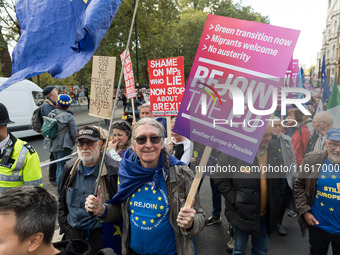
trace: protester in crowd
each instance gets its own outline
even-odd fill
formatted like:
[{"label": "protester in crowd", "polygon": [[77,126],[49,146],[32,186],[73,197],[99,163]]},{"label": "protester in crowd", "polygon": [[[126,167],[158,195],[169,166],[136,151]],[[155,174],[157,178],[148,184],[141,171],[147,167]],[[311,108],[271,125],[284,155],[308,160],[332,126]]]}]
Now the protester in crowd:
[{"label": "protester in crowd", "polygon": [[316,151],[308,153],[303,160],[301,170],[298,174],[294,185],[296,197],[296,205],[299,211],[298,220],[303,237],[305,235],[307,228],[309,233],[310,255],[327,255],[330,242],[332,244],[333,254],[340,254],[340,222],[339,213],[340,203],[338,198],[339,188],[339,175],[333,170],[339,169],[340,159],[340,128],[328,129],[326,140],[326,151]]},{"label": "protester in crowd", "polygon": [[112,124],[113,134],[111,140],[108,145],[108,151],[111,156],[114,160],[119,161],[123,158],[124,154],[131,144],[131,139],[132,129],[130,125],[130,124],[125,121],[117,121]]},{"label": "protester in crowd", "polygon": [[145,103],[140,106],[140,111],[139,115],[141,119],[147,117],[151,118],[152,117],[150,109],[150,105],[149,103]]},{"label": "protester in crowd", "polygon": [[[144,103],[140,108],[140,114],[139,112],[140,119],[146,118],[153,118],[163,125],[164,129],[164,137],[167,137],[167,129],[166,118],[162,117],[153,117],[151,113],[150,103]],[[133,128],[136,123],[134,120],[132,123],[132,126]]]},{"label": "protester in crowd", "polygon": [[189,165],[191,161],[193,154],[194,147],[193,144],[190,140],[185,137],[174,132],[173,131],[174,126],[176,121],[176,117],[171,120],[171,140],[169,143],[166,137],[165,140],[165,144],[169,146],[170,150],[170,153],[179,160],[183,162],[187,165]]},{"label": "protester in crowd", "polygon": [[308,142],[310,138],[310,133],[308,129],[305,125],[302,124],[303,120],[303,114],[299,109],[295,108],[291,108],[289,111],[288,109],[286,123],[289,126],[284,128],[284,134],[289,135],[287,136],[291,137],[294,150],[294,152],[296,159],[297,167],[301,165],[304,153],[306,149]]},{"label": "protester in crowd", "polygon": [[[226,208],[225,212],[227,217],[232,223],[234,235],[234,247],[233,254],[246,254],[247,243],[250,235],[252,244],[252,254],[268,254],[269,234],[276,230],[277,225],[280,213],[281,202],[280,195],[280,184],[279,179],[271,177],[276,177],[274,173],[265,171],[265,166],[269,166],[274,167],[280,165],[277,148],[273,148],[272,144],[269,144],[273,134],[273,127],[269,124],[266,128],[258,149],[257,154],[252,165],[246,162],[232,157],[228,155],[223,155],[218,158],[217,164],[221,166],[234,166],[240,171],[233,173],[221,173],[212,176],[217,187],[225,198]],[[255,168],[259,171],[250,171]]]},{"label": "protester in crowd", "polygon": [[7,129],[7,124],[14,123],[10,120],[7,108],[0,102],[0,177],[0,195],[7,190],[14,187],[22,185],[38,185],[42,186],[42,175],[39,157],[37,153],[31,145],[13,136]]},{"label": "protester in crowd", "polygon": [[[48,150],[54,154],[54,159],[60,159],[71,154],[72,154],[73,148],[75,141],[77,130],[77,126],[73,116],[73,112],[68,111],[72,101],[71,97],[63,94],[58,96],[57,102],[56,109],[50,112],[48,116],[57,120],[57,124],[58,134],[56,138],[52,139],[45,137],[44,142],[44,149]],[[57,180],[57,191],[60,195],[60,185],[63,172],[63,168],[67,160],[64,160],[57,162],[57,174],[56,172]]]},{"label": "protester in crowd", "polygon": [[125,112],[127,108],[127,98],[125,94],[125,92],[123,92],[121,98],[122,98],[123,106],[123,111]]},{"label": "protester in crowd", "polygon": [[105,129],[101,127],[97,126],[92,126],[97,129],[98,129],[98,130],[100,134],[100,138],[103,142],[102,146],[101,147],[101,152],[103,152],[105,145],[106,139],[108,139],[108,131]]},{"label": "protester in crowd", "polygon": [[81,240],[67,241],[59,242],[52,244],[52,240],[54,233],[57,214],[58,203],[56,198],[44,188],[37,186],[19,186],[5,192],[0,198],[0,238],[1,242],[0,247],[0,254],[13,255],[27,255],[31,254],[40,255],[70,254],[79,255],[88,255],[90,248],[87,243]]},{"label": "protester in crowd", "polygon": [[325,139],[327,135],[327,131],[331,129],[333,125],[334,119],[333,115],[329,112],[325,111],[321,111],[323,112],[316,113],[313,118],[312,124],[314,129],[314,133],[313,134],[310,138],[307,147],[305,151],[305,154],[311,151],[320,151],[325,149]]},{"label": "protester in crowd", "polygon": [[277,232],[281,235],[286,235],[287,233],[282,223],[286,208],[291,208],[287,216],[293,217],[297,216],[296,212],[294,194],[294,187],[293,187],[297,170],[296,167],[296,160],[292,143],[291,138],[281,132],[282,130],[281,120],[277,117],[275,117],[273,123],[274,130],[272,140],[269,142],[278,148],[279,148],[279,157],[281,162],[283,166],[287,167],[291,171],[286,171],[285,176],[280,179],[281,187],[281,210],[279,220],[277,227]]},{"label": "protester in crowd", "polygon": [[314,109],[313,104],[312,102],[308,102],[304,104],[303,104],[306,109],[307,107],[307,110],[313,115],[305,115],[303,116],[303,120],[302,124],[306,125],[306,126],[310,132],[311,136],[314,132],[314,129],[312,124],[312,120],[311,116],[313,116],[315,110]]},{"label": "protester in crowd", "polygon": [[58,96],[58,92],[56,88],[53,86],[46,86],[43,90],[43,94],[45,98],[44,102],[40,109],[41,116],[48,116],[49,113],[56,108],[56,101]]},{"label": "protester in crowd", "polygon": [[[43,94],[45,98],[44,102],[40,109],[40,113],[41,117],[48,116],[48,115],[52,110],[56,109],[56,101],[58,96],[58,92],[56,88],[53,86],[46,86],[43,90]],[[49,165],[49,182],[50,182],[52,186],[57,186],[56,176],[57,164],[53,163]],[[50,160],[51,162],[55,160],[54,156],[52,152],[50,152]]]},{"label": "protester in crowd", "polygon": [[[89,215],[86,211],[84,207],[86,197],[94,192],[95,184],[98,178],[99,172],[99,167],[102,157],[100,150],[103,142],[101,139],[98,129],[90,126],[84,126],[78,130],[76,139],[78,158],[72,159],[66,163],[62,179],[60,196],[59,201],[58,217],[60,228],[60,234],[64,234],[63,240],[78,239],[86,240],[90,245],[92,249],[92,254],[94,254],[103,247],[102,225],[97,218]],[[114,167],[114,162],[112,158],[105,154],[103,169],[99,181],[104,201],[110,200],[117,191],[117,173],[118,169]],[[120,213],[120,205],[113,205],[114,209]],[[96,207],[93,203],[93,208],[96,209]]]},{"label": "protester in crowd", "polygon": [[[180,255],[195,254],[194,248],[191,236],[199,232],[204,227],[204,214],[201,208],[198,195],[196,195],[193,208],[183,207],[193,179],[193,173],[188,167],[167,152],[164,143],[164,130],[160,123],[150,118],[144,118],[135,124],[132,134],[132,149],[127,150],[119,168],[119,191],[111,202],[122,203],[122,216],[124,224],[122,235],[122,254],[176,254]],[[119,216],[113,208],[111,203],[103,205],[101,195],[98,191],[98,197],[90,196],[86,199],[85,207],[87,211],[92,212],[98,216],[102,216],[107,209],[105,220],[109,221]]]}]

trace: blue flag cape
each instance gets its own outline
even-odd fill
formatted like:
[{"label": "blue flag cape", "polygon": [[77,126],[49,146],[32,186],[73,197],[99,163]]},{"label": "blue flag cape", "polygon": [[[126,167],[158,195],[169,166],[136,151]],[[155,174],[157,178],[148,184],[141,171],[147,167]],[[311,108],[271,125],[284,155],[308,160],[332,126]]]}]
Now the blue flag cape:
[{"label": "blue flag cape", "polygon": [[[139,159],[136,153],[130,148],[126,152],[123,159],[120,163],[118,175],[119,179],[118,191],[111,201],[110,199],[109,203],[121,203],[127,198],[141,186],[147,182],[152,180],[155,184],[155,189],[158,187],[159,179],[163,171],[167,172],[164,166],[164,155],[162,150],[159,159],[158,164],[154,169],[145,168],[139,163]],[[186,164],[169,154],[169,160],[170,166],[177,165],[184,165]]]},{"label": "blue flag cape", "polygon": [[12,58],[13,59],[12,70],[13,74],[8,81],[0,86],[0,92],[4,89],[13,84],[22,80],[48,71],[55,78],[67,78],[84,67],[91,58],[96,50],[100,42],[105,35],[122,0],[18,0],[16,4],[16,13],[21,32],[21,36],[13,51]]}]

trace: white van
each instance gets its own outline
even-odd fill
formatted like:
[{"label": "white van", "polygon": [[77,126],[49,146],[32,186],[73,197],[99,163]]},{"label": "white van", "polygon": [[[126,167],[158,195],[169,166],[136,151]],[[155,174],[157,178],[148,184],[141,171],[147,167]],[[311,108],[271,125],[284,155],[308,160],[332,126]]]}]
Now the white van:
[{"label": "white van", "polygon": [[[23,81],[16,83],[12,85],[0,92],[0,102],[4,104],[8,110],[10,119],[15,123],[13,124],[8,124],[8,129],[14,136],[18,138],[30,136],[39,135],[40,134],[32,130],[31,125],[31,119],[33,112],[37,107],[43,103],[43,96],[42,89],[34,83],[28,80],[23,80]],[[4,83],[9,78],[0,77],[0,85]]]}]

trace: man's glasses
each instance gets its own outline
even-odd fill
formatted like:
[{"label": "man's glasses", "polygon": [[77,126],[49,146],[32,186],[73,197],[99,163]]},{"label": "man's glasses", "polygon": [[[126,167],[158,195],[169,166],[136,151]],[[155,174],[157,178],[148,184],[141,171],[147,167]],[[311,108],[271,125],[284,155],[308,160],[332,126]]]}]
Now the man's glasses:
[{"label": "man's glasses", "polygon": [[151,136],[149,137],[142,135],[140,136],[139,136],[135,138],[134,138],[137,143],[137,144],[142,145],[144,145],[147,141],[148,137],[149,138],[151,143],[154,144],[159,144],[161,142],[162,138],[163,137],[157,136]]},{"label": "man's glasses", "polygon": [[87,140],[87,141],[82,140],[78,140],[77,139],[76,144],[78,147],[82,147],[86,144],[88,147],[92,147],[95,143],[96,141]]},{"label": "man's glasses", "polygon": [[333,149],[338,149],[336,148],[340,147],[340,144],[332,143],[329,142],[327,143],[330,148]]}]

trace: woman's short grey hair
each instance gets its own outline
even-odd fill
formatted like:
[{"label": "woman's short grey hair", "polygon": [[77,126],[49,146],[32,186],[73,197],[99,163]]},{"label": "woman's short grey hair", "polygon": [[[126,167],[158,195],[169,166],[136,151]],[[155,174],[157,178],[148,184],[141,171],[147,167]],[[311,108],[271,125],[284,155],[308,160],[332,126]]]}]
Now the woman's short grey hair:
[{"label": "woman's short grey hair", "polygon": [[136,130],[139,126],[146,125],[151,125],[157,128],[158,133],[160,137],[164,138],[164,129],[163,125],[156,120],[152,118],[142,118],[144,119],[140,119],[135,125],[132,132],[132,138],[135,139],[136,137]]}]

